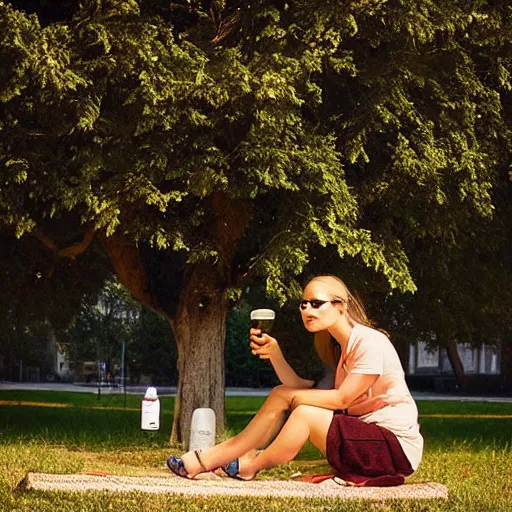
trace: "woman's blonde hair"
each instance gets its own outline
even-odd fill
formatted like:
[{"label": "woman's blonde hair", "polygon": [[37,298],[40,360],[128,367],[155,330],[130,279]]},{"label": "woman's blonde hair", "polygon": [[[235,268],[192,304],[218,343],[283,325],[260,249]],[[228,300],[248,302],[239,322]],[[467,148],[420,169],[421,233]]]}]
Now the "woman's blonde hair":
[{"label": "woman's blonde hair", "polygon": [[[311,278],[306,285],[315,281],[319,281],[327,285],[331,300],[339,300],[346,304],[346,313],[353,322],[365,325],[371,327],[372,323],[368,318],[364,307],[359,299],[351,293],[343,281],[337,277],[332,275],[322,275]],[[327,331],[321,331],[314,334],[314,345],[320,359],[325,364],[335,369],[341,355],[340,345],[334,340]]]}]

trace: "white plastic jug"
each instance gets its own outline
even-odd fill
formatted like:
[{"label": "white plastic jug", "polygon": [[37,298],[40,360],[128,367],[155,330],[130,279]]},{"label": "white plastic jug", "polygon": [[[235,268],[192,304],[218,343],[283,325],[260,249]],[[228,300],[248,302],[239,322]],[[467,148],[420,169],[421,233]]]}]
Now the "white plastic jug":
[{"label": "white plastic jug", "polygon": [[215,412],[210,408],[199,408],[194,410],[192,417],[190,435],[189,450],[203,450],[215,446],[216,426],[216,419]]},{"label": "white plastic jug", "polygon": [[160,402],[157,393],[156,388],[149,386],[142,401],[141,408],[141,430],[158,430],[160,425]]}]

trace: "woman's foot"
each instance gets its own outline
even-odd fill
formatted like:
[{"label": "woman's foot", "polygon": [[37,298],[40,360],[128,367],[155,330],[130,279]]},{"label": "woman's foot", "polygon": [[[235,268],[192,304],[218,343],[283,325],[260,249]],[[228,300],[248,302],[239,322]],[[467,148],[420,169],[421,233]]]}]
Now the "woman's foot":
[{"label": "woman's foot", "polygon": [[252,480],[257,476],[257,472],[252,471],[251,464],[254,459],[258,453],[256,450],[252,450],[252,451],[246,454],[242,457],[236,459],[227,464],[221,468],[227,476],[236,479],[246,481]]},{"label": "woman's foot", "polygon": [[199,451],[195,450],[196,451],[187,452],[181,457],[172,456],[167,459],[167,466],[172,472],[178,476],[191,479],[195,477],[197,474],[208,471],[205,467],[201,459]]},{"label": "woman's foot", "polygon": [[170,456],[166,462],[167,468],[171,471],[176,475],[180,477],[187,478],[191,478],[188,473],[181,458],[174,456]]}]

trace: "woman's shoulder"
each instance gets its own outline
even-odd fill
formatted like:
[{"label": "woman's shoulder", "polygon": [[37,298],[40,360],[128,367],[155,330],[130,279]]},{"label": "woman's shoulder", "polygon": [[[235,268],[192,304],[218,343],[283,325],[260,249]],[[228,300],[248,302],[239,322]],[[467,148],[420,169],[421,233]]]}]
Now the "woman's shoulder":
[{"label": "woman's shoulder", "polygon": [[354,343],[365,341],[370,342],[374,341],[379,342],[390,341],[387,335],[381,331],[372,327],[362,324],[355,324],[353,331],[353,338]]},{"label": "woman's shoulder", "polygon": [[388,336],[384,333],[374,328],[359,324],[353,330],[353,335],[349,341],[347,349],[347,354],[351,354],[355,357],[383,357],[387,362],[392,361],[398,365],[399,359],[396,350]]}]

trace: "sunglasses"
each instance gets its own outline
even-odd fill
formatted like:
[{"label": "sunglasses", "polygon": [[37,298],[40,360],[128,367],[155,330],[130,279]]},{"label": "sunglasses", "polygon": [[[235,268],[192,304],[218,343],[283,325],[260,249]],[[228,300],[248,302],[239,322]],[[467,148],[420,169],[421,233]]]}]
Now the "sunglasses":
[{"label": "sunglasses", "polygon": [[318,309],[325,304],[328,303],[334,304],[344,302],[341,300],[330,300],[332,301],[318,300],[315,299],[311,300],[302,300],[299,304],[299,306],[301,310],[305,310],[307,308],[308,304],[314,309]]}]

